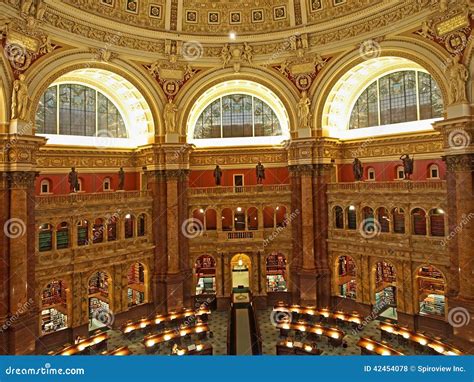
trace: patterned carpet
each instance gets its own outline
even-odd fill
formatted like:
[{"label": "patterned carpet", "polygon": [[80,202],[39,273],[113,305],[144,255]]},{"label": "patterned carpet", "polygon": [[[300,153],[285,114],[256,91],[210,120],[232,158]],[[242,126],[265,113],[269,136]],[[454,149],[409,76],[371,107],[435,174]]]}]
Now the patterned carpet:
[{"label": "patterned carpet", "polygon": [[[334,348],[328,344],[326,337],[321,337],[316,343],[317,347],[323,351],[322,355],[360,355],[360,348],[356,345],[360,337],[368,337],[381,342],[380,330],[378,329],[379,321],[375,320],[367,324],[361,331],[356,333],[349,326],[341,325],[338,327],[347,333],[344,340],[346,347],[342,346]],[[227,347],[228,312],[213,311],[209,318],[209,326],[211,331],[204,342],[212,344],[214,355],[227,355]],[[279,331],[273,324],[271,319],[272,309],[257,310],[257,319],[260,330],[263,343],[262,348],[264,355],[276,355],[276,343],[282,340],[279,336]],[[123,346],[128,346],[134,355],[142,355],[146,354],[143,342],[143,334],[136,333],[132,338],[128,339],[119,331],[115,330],[109,330],[108,350],[113,350]],[[407,355],[415,353],[412,349],[400,344],[395,340],[388,344],[395,349],[400,351]],[[172,346],[169,344],[161,344],[154,355],[171,355]],[[181,344],[185,346],[193,343],[193,339],[186,339]],[[304,340],[304,338],[299,338],[295,333],[291,333],[292,337],[298,340]]]}]

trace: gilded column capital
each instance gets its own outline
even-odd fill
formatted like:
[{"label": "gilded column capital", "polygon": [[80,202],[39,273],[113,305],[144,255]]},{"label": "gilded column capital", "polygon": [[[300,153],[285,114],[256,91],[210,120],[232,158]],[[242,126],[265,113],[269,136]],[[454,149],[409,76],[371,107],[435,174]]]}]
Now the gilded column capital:
[{"label": "gilded column capital", "polygon": [[444,158],[447,166],[448,171],[454,172],[459,171],[473,171],[474,167],[474,154],[464,154],[460,155],[449,155]]},{"label": "gilded column capital", "polygon": [[3,172],[2,176],[9,184],[9,188],[30,188],[34,187],[35,178],[40,174],[38,172],[26,171],[16,171],[14,172]]},{"label": "gilded column capital", "polygon": [[300,176],[312,176],[314,172],[314,165],[310,164],[303,164],[301,165],[290,165],[289,168],[290,173]]}]

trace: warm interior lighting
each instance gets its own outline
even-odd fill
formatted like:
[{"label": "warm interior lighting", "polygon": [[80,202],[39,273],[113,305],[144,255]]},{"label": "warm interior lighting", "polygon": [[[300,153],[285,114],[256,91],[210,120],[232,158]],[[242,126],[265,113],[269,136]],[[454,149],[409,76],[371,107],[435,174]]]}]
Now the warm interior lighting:
[{"label": "warm interior lighting", "polygon": [[203,345],[199,344],[196,346],[196,350],[199,351],[201,351],[203,349]]},{"label": "warm interior lighting", "polygon": [[367,345],[365,346],[367,350],[372,351],[374,350],[374,345],[371,343],[367,343],[369,344],[365,344]]},{"label": "warm interior lighting", "polygon": [[165,342],[166,341],[169,341],[172,337],[170,334],[166,334],[164,337]]},{"label": "warm interior lighting", "polygon": [[382,351],[381,354],[381,355],[386,356],[392,355],[390,354],[392,353],[388,350],[386,349]]},{"label": "warm interior lighting", "polygon": [[148,340],[147,342],[146,340],[146,345],[147,347],[151,347],[155,345],[155,341],[153,340]]},{"label": "warm interior lighting", "polygon": [[236,33],[232,31],[229,33],[229,37],[231,40],[235,40],[236,38]]}]

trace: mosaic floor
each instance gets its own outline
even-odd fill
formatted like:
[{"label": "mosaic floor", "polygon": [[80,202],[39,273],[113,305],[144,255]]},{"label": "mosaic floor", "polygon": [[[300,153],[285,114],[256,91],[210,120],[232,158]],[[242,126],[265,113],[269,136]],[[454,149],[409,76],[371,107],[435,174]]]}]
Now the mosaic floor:
[{"label": "mosaic floor", "polygon": [[[348,326],[338,326],[347,333],[344,339],[346,346],[334,348],[328,344],[326,338],[322,337],[316,343],[317,347],[323,351],[322,355],[360,355],[360,350],[356,344],[360,337],[368,337],[380,341],[380,332],[378,329],[379,321],[372,321],[365,326],[360,332],[354,333],[352,328]],[[214,355],[227,355],[227,342],[228,312],[213,311],[209,318],[210,333],[206,342],[210,343],[213,347]],[[272,309],[269,309],[257,311],[257,319],[263,342],[262,347],[264,355],[276,355],[276,343],[281,340],[279,336],[279,331],[272,323],[271,319]],[[109,333],[108,350],[113,350],[126,345],[132,351],[134,355],[142,355],[146,354],[142,342],[144,335],[137,333],[130,339],[125,338],[120,331],[110,329]],[[413,354],[413,350],[394,341],[390,345],[394,348],[406,354]],[[156,355],[169,355],[171,352],[171,345],[163,344],[157,350]],[[191,340],[183,341],[183,345],[192,344]]]}]

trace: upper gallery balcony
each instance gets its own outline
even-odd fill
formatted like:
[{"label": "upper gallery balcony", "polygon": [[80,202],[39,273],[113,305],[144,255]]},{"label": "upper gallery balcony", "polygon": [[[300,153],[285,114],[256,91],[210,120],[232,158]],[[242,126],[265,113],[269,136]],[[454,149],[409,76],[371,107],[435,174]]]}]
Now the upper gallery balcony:
[{"label": "upper gallery balcony", "polygon": [[36,208],[40,210],[45,210],[76,207],[83,206],[112,206],[130,203],[131,202],[151,202],[151,191],[112,191],[110,192],[88,193],[81,193],[81,192],[62,195],[44,195],[36,196]]},{"label": "upper gallery balcony", "polygon": [[291,193],[291,189],[289,184],[275,184],[271,185],[232,186],[197,187],[190,187],[188,190],[188,195],[192,205],[200,205],[212,203],[213,204],[239,202],[247,200],[257,202],[283,202],[290,199]]}]

